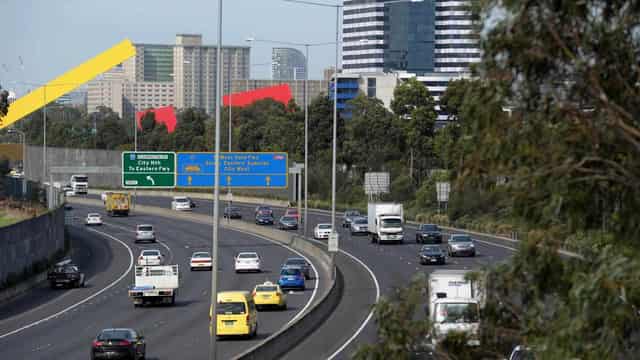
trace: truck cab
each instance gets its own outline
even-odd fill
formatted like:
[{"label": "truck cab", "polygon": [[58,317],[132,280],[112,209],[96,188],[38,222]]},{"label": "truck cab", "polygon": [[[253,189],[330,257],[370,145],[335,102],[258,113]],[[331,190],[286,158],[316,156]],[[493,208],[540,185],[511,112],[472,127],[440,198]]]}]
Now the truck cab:
[{"label": "truck cab", "polygon": [[479,346],[480,311],[484,304],[484,292],[479,281],[466,278],[469,270],[436,270],[429,275],[428,285],[429,291],[429,316],[432,324],[431,341],[434,346],[441,342],[452,331],[467,333],[469,346]]},{"label": "truck cab", "polygon": [[395,242],[402,243],[404,240],[404,229],[403,206],[402,204],[389,203],[368,203],[368,229],[371,241],[372,243]]},{"label": "truck cab", "polygon": [[83,174],[75,174],[70,176],[70,185],[74,194],[87,194],[88,192],[88,176]]}]

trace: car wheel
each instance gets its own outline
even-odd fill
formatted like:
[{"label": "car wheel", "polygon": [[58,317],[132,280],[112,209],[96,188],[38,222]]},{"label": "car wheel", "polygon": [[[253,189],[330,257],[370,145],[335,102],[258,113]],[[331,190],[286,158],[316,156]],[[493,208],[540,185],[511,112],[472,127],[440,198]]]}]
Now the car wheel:
[{"label": "car wheel", "polygon": [[51,281],[49,285],[50,285],[50,288],[55,289],[56,287],[56,283],[52,281]]},{"label": "car wheel", "polygon": [[194,267],[191,267],[190,270],[193,271],[195,270]]}]

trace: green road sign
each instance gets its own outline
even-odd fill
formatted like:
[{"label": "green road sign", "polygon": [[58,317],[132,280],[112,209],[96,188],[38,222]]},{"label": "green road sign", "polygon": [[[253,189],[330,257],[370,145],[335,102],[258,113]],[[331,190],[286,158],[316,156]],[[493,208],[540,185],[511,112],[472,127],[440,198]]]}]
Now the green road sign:
[{"label": "green road sign", "polygon": [[122,187],[127,188],[171,188],[175,187],[175,169],[176,157],[174,152],[122,152]]}]

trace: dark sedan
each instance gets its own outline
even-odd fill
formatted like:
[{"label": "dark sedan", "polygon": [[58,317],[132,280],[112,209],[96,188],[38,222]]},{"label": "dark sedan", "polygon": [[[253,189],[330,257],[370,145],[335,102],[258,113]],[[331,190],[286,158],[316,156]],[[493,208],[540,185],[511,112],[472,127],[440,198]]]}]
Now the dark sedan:
[{"label": "dark sedan", "polygon": [[227,207],[224,209],[223,216],[225,218],[237,219],[241,219],[242,217],[239,207],[235,207],[231,206],[233,207]]},{"label": "dark sedan", "polygon": [[91,355],[91,359],[124,359],[137,360],[144,359],[146,355],[146,344],[143,336],[132,329],[124,328],[103,329],[96,337],[92,344]]},{"label": "dark sedan", "polygon": [[259,225],[273,225],[274,223],[274,219],[272,215],[263,213],[258,213],[255,217],[255,223]]},{"label": "dark sedan", "polygon": [[416,234],[416,243],[437,243],[439,244],[443,242],[442,234],[441,230],[437,225],[433,224],[421,224],[418,228]]},{"label": "dark sedan", "polygon": [[297,230],[298,228],[298,223],[297,218],[296,218],[292,216],[282,216],[279,220],[278,227],[279,229],[284,230]]},{"label": "dark sedan", "polygon": [[307,280],[311,278],[310,275],[310,264],[303,258],[293,257],[295,258],[288,258],[283,265],[282,268],[297,268],[301,270]]},{"label": "dark sedan", "polygon": [[424,265],[431,264],[439,264],[446,265],[446,255],[444,251],[440,246],[436,245],[424,245],[421,249],[419,253],[419,258],[420,264]]}]

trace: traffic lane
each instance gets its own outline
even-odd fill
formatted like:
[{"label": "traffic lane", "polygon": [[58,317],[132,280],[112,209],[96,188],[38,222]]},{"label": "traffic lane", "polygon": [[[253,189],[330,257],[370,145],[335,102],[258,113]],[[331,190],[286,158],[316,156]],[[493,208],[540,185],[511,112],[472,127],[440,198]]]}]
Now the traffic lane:
[{"label": "traffic lane", "polygon": [[[108,302],[100,304],[100,308],[91,310],[92,318],[76,317],[66,313],[64,329],[43,327],[33,334],[28,334],[27,339],[39,339],[37,343],[21,343],[17,345],[26,345],[27,357],[24,351],[6,353],[9,358],[75,358],[89,350],[91,338],[102,328],[116,326],[127,326],[141,329],[146,336],[149,348],[149,358],[202,358],[206,356],[208,344],[208,316],[210,272],[191,273],[183,271],[183,278],[175,307],[151,308],[134,309],[127,296],[127,284],[112,293]],[[280,264],[266,262],[268,258],[285,258],[289,256],[281,247],[274,245],[267,247],[258,239],[249,239],[243,234],[234,234],[227,236],[222,231],[220,250],[223,271],[220,275],[220,290],[237,289],[250,290],[256,282],[256,275],[235,275],[232,271],[232,257],[237,251],[260,247],[268,269]],[[129,218],[106,218],[107,223],[115,220],[120,228],[108,230],[132,245],[134,236],[127,230],[140,221],[154,224],[158,229],[159,235],[166,234],[166,242],[171,245],[175,259],[183,257],[185,262],[190,254],[189,248],[201,246],[204,240],[200,238],[192,240],[193,233],[201,233],[192,223],[180,225],[180,221],[175,221],[168,224],[154,223],[154,219],[141,216],[133,216]],[[310,296],[308,291],[301,296],[289,297],[291,308],[288,312],[260,314],[260,336],[265,337],[285,324],[304,303],[304,298]],[[258,340],[225,343],[220,346],[220,354],[226,358],[238,353]],[[84,334],[72,340],[50,336],[56,333]],[[174,246],[173,241],[168,239],[180,239],[187,244],[184,251]],[[8,348],[21,349],[15,344],[9,344]],[[201,225],[210,234],[210,226]],[[270,256],[274,248],[278,255]],[[193,351],[194,347],[203,351]],[[92,211],[97,209],[86,209]],[[113,296],[120,293],[118,297]]]},{"label": "traffic lane", "polygon": [[72,259],[86,275],[86,284],[84,288],[68,289],[59,288],[55,289],[50,289],[47,284],[26,293],[10,302],[2,304],[0,308],[0,336],[25,326],[63,310],[93,294],[105,287],[126,271],[130,261],[128,251],[121,245],[113,241],[106,241],[78,228],[69,228],[73,250]]}]

